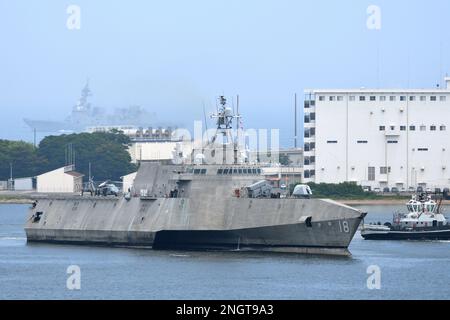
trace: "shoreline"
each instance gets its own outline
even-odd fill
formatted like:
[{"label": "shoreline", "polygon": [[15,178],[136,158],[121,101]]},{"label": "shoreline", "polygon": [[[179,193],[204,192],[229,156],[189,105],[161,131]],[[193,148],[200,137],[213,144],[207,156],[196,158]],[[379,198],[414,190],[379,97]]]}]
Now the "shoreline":
[{"label": "shoreline", "polygon": [[[340,202],[347,205],[406,205],[406,203],[410,200],[408,199],[363,199],[359,200],[349,199],[347,200],[343,199],[341,200],[336,200],[334,201]],[[443,200],[441,205],[450,205],[450,200]]]},{"label": "shoreline", "polygon": [[18,198],[0,198],[0,204],[32,204],[33,202],[33,200],[32,199]]},{"label": "shoreline", "polygon": [[[349,206],[356,205],[404,205],[408,202],[409,198],[405,198],[371,199],[337,199],[329,198],[332,200]],[[47,194],[30,193],[28,194],[24,193],[20,194],[0,194],[0,204],[32,204],[36,199],[49,197],[51,195]],[[79,195],[63,195],[59,194],[59,196],[70,198],[79,197]],[[450,205],[450,200],[443,200],[441,205]]]}]

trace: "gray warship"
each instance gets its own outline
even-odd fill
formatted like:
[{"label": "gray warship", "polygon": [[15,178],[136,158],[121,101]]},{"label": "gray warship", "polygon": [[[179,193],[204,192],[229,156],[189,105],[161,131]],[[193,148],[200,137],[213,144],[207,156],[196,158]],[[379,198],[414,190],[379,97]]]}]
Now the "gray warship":
[{"label": "gray warship", "polygon": [[[262,163],[252,163],[243,157],[237,140],[231,136],[232,122],[240,118],[239,114],[235,115],[231,108],[227,107],[225,98],[221,97],[220,106],[215,117],[217,121],[216,135],[197,153],[193,152],[189,164],[182,161],[175,164],[141,163],[132,188],[121,197],[108,197],[54,196],[37,200],[30,209],[25,227],[28,242],[44,242],[136,247],[141,246],[156,249],[247,250],[342,255],[350,255],[348,247],[365,214],[358,210],[331,200],[291,196],[283,197],[273,192],[262,174],[263,167]],[[206,160],[210,156],[223,160],[212,164]]]},{"label": "gray warship", "polygon": [[24,122],[34,131],[38,132],[53,133],[63,133],[84,132],[88,127],[113,125],[118,126],[146,126],[151,123],[155,123],[156,119],[156,114],[147,112],[143,107],[135,105],[125,108],[116,108],[112,114],[108,114],[103,108],[92,106],[89,99],[93,94],[89,86],[89,79],[86,83],[81,92],[80,97],[72,108],[71,112],[67,118],[61,121],[44,120],[24,118]]}]

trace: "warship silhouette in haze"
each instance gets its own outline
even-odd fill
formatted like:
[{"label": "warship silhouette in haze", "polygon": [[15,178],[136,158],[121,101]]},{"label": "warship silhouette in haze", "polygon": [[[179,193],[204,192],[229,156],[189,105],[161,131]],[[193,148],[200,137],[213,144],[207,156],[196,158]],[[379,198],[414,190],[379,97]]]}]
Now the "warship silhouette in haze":
[{"label": "warship silhouette in haze", "polygon": [[53,133],[75,133],[85,131],[87,127],[98,126],[121,126],[125,125],[138,127],[141,126],[148,126],[156,121],[156,115],[147,111],[139,106],[135,105],[125,108],[116,108],[112,114],[108,114],[103,108],[93,107],[89,101],[89,97],[93,96],[89,85],[89,81],[87,81],[75,106],[74,105],[70,114],[64,121],[38,120],[24,118],[24,122],[34,131],[38,132]]}]

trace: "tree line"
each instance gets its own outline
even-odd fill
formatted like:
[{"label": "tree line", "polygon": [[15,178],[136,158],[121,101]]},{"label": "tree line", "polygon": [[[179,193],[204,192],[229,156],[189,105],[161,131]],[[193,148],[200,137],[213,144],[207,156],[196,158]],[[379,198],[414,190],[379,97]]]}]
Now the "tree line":
[{"label": "tree line", "polygon": [[61,167],[67,165],[67,154],[68,146],[71,145],[75,155],[76,170],[88,177],[89,171],[89,163],[91,163],[91,171],[95,180],[119,180],[121,176],[125,175],[136,170],[136,166],[131,163],[131,157],[127,150],[130,144],[130,139],[126,136],[119,132],[112,132],[102,133],[84,133],[53,136],[48,136],[43,139],[37,147],[30,143],[22,141],[0,140],[0,180],[6,180],[10,178],[10,170],[12,165],[13,173],[13,178],[26,177],[32,177]]}]

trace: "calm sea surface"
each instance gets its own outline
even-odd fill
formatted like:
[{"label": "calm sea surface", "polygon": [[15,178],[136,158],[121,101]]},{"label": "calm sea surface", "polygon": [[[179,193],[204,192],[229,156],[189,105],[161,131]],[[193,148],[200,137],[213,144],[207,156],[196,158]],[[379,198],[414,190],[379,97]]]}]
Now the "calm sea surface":
[{"label": "calm sea surface", "polygon": [[[350,246],[351,258],[289,254],[226,252],[153,251],[148,249],[113,248],[39,244],[27,244],[23,228],[28,206],[2,204],[0,208],[0,299],[450,299],[450,242],[366,241],[357,233]],[[365,222],[389,221],[392,217],[392,213],[404,206],[365,206],[360,208],[369,212]],[[69,276],[66,272],[69,265],[78,265],[81,270],[81,290],[67,290],[66,281]],[[381,271],[381,289],[369,290],[367,286],[367,267],[377,265]]]}]

